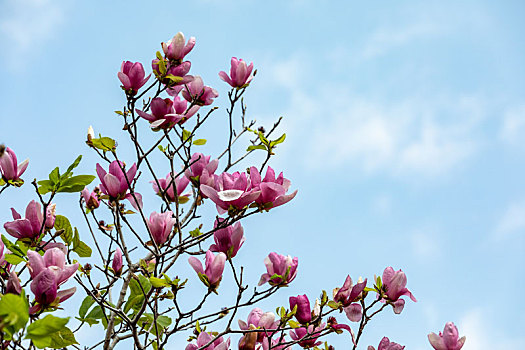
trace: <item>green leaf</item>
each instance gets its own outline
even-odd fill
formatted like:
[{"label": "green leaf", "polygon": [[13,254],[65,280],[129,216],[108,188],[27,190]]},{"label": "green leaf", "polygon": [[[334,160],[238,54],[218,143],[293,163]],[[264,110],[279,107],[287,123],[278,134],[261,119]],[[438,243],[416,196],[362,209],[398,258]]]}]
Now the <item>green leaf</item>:
[{"label": "green leaf", "polygon": [[27,301],[23,292],[23,295],[7,294],[3,295],[0,299],[0,320],[4,325],[2,330],[5,340],[11,340],[13,334],[24,327],[28,321],[29,318]]},{"label": "green leaf", "polygon": [[108,137],[101,137],[99,138],[95,138],[91,140],[93,146],[103,151],[111,151],[115,149],[116,147],[116,141]]},{"label": "green leaf", "polygon": [[202,233],[199,228],[198,226],[197,228],[189,232],[190,236],[193,237],[197,237],[201,235],[202,235]]},{"label": "green leaf", "polygon": [[[50,315],[47,316],[34,322],[27,327],[25,339],[31,339],[36,347],[42,349],[47,347],[56,348],[61,348],[68,345],[77,344],[71,331],[65,326],[68,322],[70,318],[61,318]],[[61,341],[65,343],[70,342],[66,345],[61,345]]]},{"label": "green leaf", "polygon": [[59,182],[60,176],[59,169],[57,166],[49,175],[49,179],[53,184],[57,184]]},{"label": "green leaf", "polygon": [[69,166],[64,175],[67,175],[73,172],[71,171],[76,168],[79,164],[82,158],[82,155],[79,155],[71,165]]},{"label": "green leaf", "polygon": [[92,297],[88,295],[83,301],[79,309],[79,314],[80,318],[84,318],[86,316],[87,312],[91,307],[94,303],[95,301]]},{"label": "green leaf", "polygon": [[162,55],[159,50],[158,52],[157,50],[156,55],[157,59],[161,60],[161,61],[163,60],[163,56]]},{"label": "green leaf", "polygon": [[80,257],[90,257],[92,253],[92,249],[86,244],[80,240],[78,230],[75,226],[74,231],[74,233],[72,241],[73,245],[73,249],[72,250]]},{"label": "green leaf", "polygon": [[59,188],[58,188],[57,192],[67,192],[71,193],[76,192],[80,192],[96,178],[92,175],[78,175],[67,179],[61,183]]},{"label": "green leaf", "polygon": [[9,254],[5,254],[4,258],[6,262],[7,262],[13,265],[17,265],[22,262],[26,260],[25,259],[17,255],[10,253]]},{"label": "green leaf", "polygon": [[23,251],[20,247],[8,240],[6,236],[1,235],[1,239],[7,249],[11,251],[11,253],[12,253],[21,257],[25,257],[26,256],[26,252]]},{"label": "green leaf", "polygon": [[247,149],[247,151],[250,151],[258,149],[265,150],[267,150],[267,147],[263,145],[250,145]]},{"label": "green leaf", "polygon": [[170,74],[165,77],[170,80],[173,84],[175,84],[179,83],[183,81],[183,78],[179,76],[175,76]]},{"label": "green leaf", "polygon": [[293,328],[298,328],[302,326],[297,322],[293,320],[289,320],[288,322],[289,326]]},{"label": "green leaf", "polygon": [[270,144],[273,148],[276,145],[281,143],[284,142],[285,138],[286,138],[286,134],[283,134],[282,136],[275,140],[270,142]]},{"label": "green leaf", "polygon": [[169,285],[169,283],[163,279],[161,279],[153,276],[149,278],[149,280],[154,288],[159,288],[168,287]]},{"label": "green leaf", "polygon": [[185,141],[189,138],[190,138],[192,133],[189,130],[183,129],[183,141]]},{"label": "green leaf", "polygon": [[5,185],[7,183],[2,179],[4,178],[0,178],[0,187]]},{"label": "green leaf", "polygon": [[58,332],[51,334],[51,343],[50,347],[54,349],[61,349],[74,344],[78,344],[73,333],[68,327],[64,327],[64,329],[63,329]]},{"label": "green leaf", "polygon": [[73,238],[73,231],[70,223],[67,217],[60,215],[56,215],[55,224],[54,226],[57,231],[60,230],[64,230],[64,231],[60,236],[64,242],[68,245],[72,242]]},{"label": "green leaf", "polygon": [[85,318],[88,319],[93,319],[98,320],[96,319],[101,319],[105,318],[103,309],[102,309],[100,305],[97,305],[91,310]]},{"label": "green leaf", "polygon": [[167,71],[166,62],[165,63],[164,59],[160,59],[158,62],[159,71],[162,76],[164,76],[165,75]]},{"label": "green leaf", "polygon": [[38,192],[41,194],[45,194],[52,191],[54,188],[54,184],[52,181],[48,180],[42,180],[37,182],[40,186],[39,185]]},{"label": "green leaf", "polygon": [[206,144],[207,140],[205,139],[198,139],[192,142],[194,143],[192,144],[197,145],[202,145]]},{"label": "green leaf", "polygon": [[340,305],[341,304],[332,300],[330,300],[327,304],[330,308],[335,309],[339,309]]}]

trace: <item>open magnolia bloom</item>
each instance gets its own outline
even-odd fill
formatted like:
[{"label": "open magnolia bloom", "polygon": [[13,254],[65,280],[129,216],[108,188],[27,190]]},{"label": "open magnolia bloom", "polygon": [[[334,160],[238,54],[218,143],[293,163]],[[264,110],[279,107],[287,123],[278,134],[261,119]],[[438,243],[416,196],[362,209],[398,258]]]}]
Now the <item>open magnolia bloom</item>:
[{"label": "open magnolia bloom", "polygon": [[65,254],[60,248],[53,248],[46,251],[43,257],[37,252],[30,250],[27,251],[29,271],[32,279],[31,290],[35,296],[37,304],[31,311],[36,312],[42,308],[53,304],[57,304],[66,300],[74,294],[77,289],[74,287],[66,290],[58,291],[61,285],[66,282],[69,278],[75,274],[79,267],[78,263],[67,265],[65,263]]}]

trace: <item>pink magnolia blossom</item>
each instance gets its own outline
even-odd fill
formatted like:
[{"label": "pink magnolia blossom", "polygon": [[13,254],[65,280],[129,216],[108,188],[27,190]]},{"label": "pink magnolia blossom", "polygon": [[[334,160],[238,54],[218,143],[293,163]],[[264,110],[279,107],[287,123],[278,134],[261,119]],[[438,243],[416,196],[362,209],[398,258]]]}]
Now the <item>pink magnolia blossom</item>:
[{"label": "pink magnolia blossom", "polygon": [[151,74],[145,77],[145,72],[143,66],[140,62],[136,62],[124,61],[122,63],[120,72],[118,72],[118,77],[122,84],[122,88],[127,91],[131,96],[135,95],[138,91],[150,78]]},{"label": "pink magnolia blossom", "polygon": [[[18,239],[26,238],[35,239],[40,236],[43,223],[43,215],[40,203],[33,200],[26,206],[25,218],[22,219],[21,215],[13,208],[11,208],[12,214],[14,221],[4,223],[4,227],[8,234]],[[45,226],[47,228],[51,228],[54,226],[55,218],[55,204],[52,204],[47,207],[46,213],[47,211]]]},{"label": "pink magnolia blossom", "polygon": [[[174,96],[178,94],[173,92],[181,89],[183,85],[187,84],[193,81],[194,77],[188,74],[191,68],[191,62],[187,61],[180,63],[174,63],[163,59],[164,64],[166,67],[166,72],[164,75],[161,71],[160,66],[160,60],[156,58],[152,60],[151,66],[157,78],[164,84],[170,86],[167,91],[170,95]],[[167,76],[172,76],[171,79]]]},{"label": "pink magnolia blossom", "polygon": [[[383,337],[378,346],[378,350],[402,350],[406,347],[401,345],[394,342],[390,342],[389,338],[385,337]],[[372,346],[368,346],[368,350],[374,350],[376,349]]]},{"label": "pink magnolia blossom", "polygon": [[9,278],[6,285],[6,293],[8,293],[20,295],[22,291],[22,287],[21,286],[20,281],[15,271],[11,271],[9,275]]},{"label": "pink magnolia blossom", "polygon": [[86,187],[82,190],[81,194],[85,202],[86,206],[89,210],[93,210],[99,207],[100,203],[97,192],[100,190],[97,188],[95,188],[95,191],[90,192],[88,188]]},{"label": "pink magnolia blossom", "polygon": [[241,59],[237,59],[236,57],[232,57],[231,61],[230,76],[228,76],[226,72],[223,71],[219,72],[219,77],[231,86],[235,88],[240,88],[248,86],[253,78],[251,75],[253,68],[253,62],[248,65]]},{"label": "pink magnolia blossom", "polygon": [[119,277],[122,272],[123,266],[123,258],[121,249],[118,246],[113,256],[112,264],[112,268],[116,275]]},{"label": "pink magnolia blossom", "polygon": [[153,239],[159,246],[165,243],[173,229],[173,227],[177,221],[173,216],[173,212],[167,211],[163,213],[151,212],[148,222],[148,227]]},{"label": "pink magnolia blossom", "polygon": [[342,287],[333,289],[334,301],[339,302],[343,305],[345,313],[350,321],[355,322],[360,322],[362,315],[362,308],[360,304],[356,303],[361,297],[363,291],[366,286],[367,280],[359,282],[355,285],[353,285],[351,277],[348,275]]},{"label": "pink magnolia blossom", "polygon": [[272,286],[281,285],[287,285],[295,279],[297,273],[298,261],[297,257],[286,256],[282,255],[272,252],[266,257],[264,261],[267,271],[267,273],[263,274],[260,279],[259,286],[267,282]]},{"label": "pink magnolia blossom", "polygon": [[406,287],[407,280],[406,276],[402,270],[394,271],[393,267],[387,267],[383,273],[382,280],[383,288],[387,297],[388,301],[391,302],[394,310],[394,313],[399,314],[404,309],[405,300],[400,298],[401,296],[408,295],[414,302],[418,301]]},{"label": "pink magnolia blossom", "polygon": [[[307,327],[302,327],[291,330],[289,334],[291,338],[295,341],[299,340],[298,344],[304,348],[312,347],[320,345],[322,342],[317,340],[325,326],[325,324],[323,323],[317,327],[310,325]],[[300,340],[304,338],[309,338],[301,341]]]},{"label": "pink magnolia blossom", "polygon": [[343,332],[343,330],[347,330],[349,332],[352,339],[353,344],[356,345],[356,341],[355,336],[350,326],[343,324],[338,323],[335,317],[331,316],[328,319],[328,326],[333,329],[339,334]]},{"label": "pink magnolia blossom", "polygon": [[19,180],[20,178],[27,168],[29,160],[28,158],[18,165],[17,157],[11,148],[6,147],[3,153],[0,157],[0,173],[2,177],[5,181],[13,180],[14,181]]},{"label": "pink magnolia blossom", "polygon": [[180,121],[182,117],[176,114],[173,105],[173,100],[166,98],[154,98],[151,102],[150,106],[151,110],[151,115],[138,109],[136,109],[137,114],[141,117],[149,121],[153,129],[157,129],[162,128],[166,129],[171,127]]},{"label": "pink magnolia blossom", "polygon": [[207,250],[205,258],[205,267],[204,269],[200,260],[194,257],[190,257],[188,261],[199,277],[207,286],[214,290],[219,286],[222,276],[225,264],[227,258],[224,253],[220,252],[216,255],[213,254],[211,250]]},{"label": "pink magnolia blossom", "polygon": [[237,209],[242,209],[256,200],[260,195],[261,191],[256,188],[252,188],[246,173],[242,172],[242,173],[237,172],[230,174],[225,172],[220,175],[215,177],[214,183],[214,187],[202,184],[200,185],[200,189],[203,194],[211,199],[216,204],[218,212],[221,214],[227,212],[230,206]]},{"label": "pink magnolia blossom", "polygon": [[[234,225],[230,225],[224,228],[218,229],[214,232],[214,238],[215,244],[210,245],[210,250],[214,252],[222,252],[226,254],[228,258],[232,258],[236,256],[237,253],[243,244],[245,240],[243,227],[242,227],[240,222],[236,222]],[[215,221],[215,229],[220,221]]]},{"label": "pink magnolia blossom", "polygon": [[456,326],[451,322],[447,322],[444,328],[443,332],[439,332],[439,335],[432,333],[428,334],[428,338],[431,345],[435,350],[460,350],[463,346],[465,342],[466,338],[465,336],[459,338],[459,333]]},{"label": "pink magnolia blossom", "polygon": [[[188,199],[188,195],[184,195],[182,199],[181,197],[182,193],[185,189],[189,183],[189,179],[184,176],[173,179],[171,171],[164,179],[158,179],[158,186],[156,181],[151,181],[153,189],[157,195],[162,196],[161,189],[164,194],[169,202],[175,202],[177,197],[179,202],[186,202]],[[160,184],[160,189],[158,188]]]},{"label": "pink magnolia blossom", "polygon": [[115,201],[123,199],[129,200],[133,207],[138,210],[142,207],[142,197],[139,192],[129,193],[130,185],[133,182],[137,169],[135,162],[130,169],[125,173],[125,163],[118,161],[112,161],[109,166],[109,172],[105,171],[100,164],[97,163],[96,167],[96,171],[101,183],[99,186],[101,192],[109,196],[111,201]]},{"label": "pink magnolia blossom", "polygon": [[296,297],[289,297],[290,309],[291,311],[297,305],[297,310],[295,316],[298,321],[303,324],[310,322],[312,318],[310,303],[308,297],[305,295],[300,295]]},{"label": "pink magnolia blossom", "polygon": [[[278,328],[279,322],[275,320],[275,314],[271,312],[264,312],[259,308],[253,308],[249,314],[246,322],[242,320],[238,320],[238,323],[241,330],[257,329],[274,330]],[[264,332],[257,333],[256,342],[260,343],[265,341],[263,340],[267,338]]]},{"label": "pink magnolia blossom", "polygon": [[178,32],[174,37],[165,43],[164,42],[161,44],[163,51],[165,55],[169,60],[182,61],[187,54],[192,50],[195,45],[196,41],[195,37],[190,37],[186,44],[185,35],[181,32]]},{"label": "pink magnolia blossom", "polygon": [[219,96],[218,92],[214,89],[208,86],[204,86],[203,79],[199,76],[194,76],[194,79],[189,83],[185,87],[182,91],[182,96],[189,102],[193,101],[200,106],[209,105],[213,103],[213,99]]},{"label": "pink magnolia blossom", "polygon": [[209,186],[214,187],[214,174],[217,168],[219,163],[218,159],[210,160],[212,156],[206,156],[201,153],[194,153],[191,158],[189,162],[189,167],[185,171],[185,176],[198,186],[200,184],[208,185]]},{"label": "pink magnolia blossom", "polygon": [[[201,332],[197,338],[196,344],[188,344],[184,350],[196,350],[201,348],[212,341],[216,337],[207,332]],[[223,337],[219,337],[208,346],[202,349],[209,350],[229,350],[230,344],[230,338],[224,340]]]},{"label": "pink magnolia blossom", "polygon": [[297,190],[290,194],[286,194],[291,184],[289,180],[284,178],[282,171],[276,179],[274,170],[269,165],[265,177],[261,181],[261,175],[256,167],[251,167],[250,170],[251,188],[258,190],[262,193],[254,202],[264,205],[269,208],[276,207],[286,203],[294,198],[297,193]]},{"label": "pink magnolia blossom", "polygon": [[0,277],[5,278],[3,279],[8,278],[9,272],[11,266],[5,259],[5,255],[11,253],[10,249],[5,248],[5,246],[2,240],[1,239],[2,235],[0,235]]},{"label": "pink magnolia blossom", "polygon": [[76,290],[75,287],[62,291],[58,291],[60,285],[66,282],[77,271],[79,264],[65,265],[65,253],[58,248],[53,248],[46,251],[43,257],[35,251],[29,250],[27,251],[29,271],[32,279],[31,288],[36,300],[40,305],[45,306],[52,304],[58,297],[58,302],[64,301],[73,295]]}]

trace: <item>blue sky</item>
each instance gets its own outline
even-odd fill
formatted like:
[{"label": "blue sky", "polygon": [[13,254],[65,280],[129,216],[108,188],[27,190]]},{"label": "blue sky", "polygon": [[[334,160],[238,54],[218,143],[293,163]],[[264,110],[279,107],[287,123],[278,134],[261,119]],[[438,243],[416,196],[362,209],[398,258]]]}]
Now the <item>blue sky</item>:
[{"label": "blue sky", "polygon": [[[0,202],[0,219],[9,220],[11,205],[21,210],[33,196],[29,183],[33,177],[43,178],[55,165],[67,166],[78,154],[86,155],[80,169],[92,174],[97,160],[84,144],[87,126],[124,141],[119,119],[112,113],[125,102],[116,74],[123,60],[142,61],[147,68],[160,43],[180,31],[197,38],[197,45],[190,55],[192,70],[226,97],[226,87],[216,74],[228,68],[231,55],[253,61],[259,72],[247,94],[248,115],[267,125],[284,115],[283,129],[289,136],[270,166],[283,171],[300,192],[291,204],[245,222],[246,242],[239,255],[256,281],[263,268],[262,259],[271,250],[300,257],[299,275],[294,284],[266,305],[269,310],[286,303],[287,296],[306,293],[312,298],[343,283],[345,275],[371,277],[390,265],[407,273],[408,285],[419,301],[408,304],[400,317],[388,312],[372,322],[362,345],[377,344],[384,334],[411,349],[427,349],[426,333],[441,330],[446,321],[454,321],[467,339],[464,350],[486,350],[498,348],[525,348],[525,317],[518,297],[525,284],[522,277],[525,260],[525,191],[524,176],[525,136],[525,28],[522,21],[525,5],[519,1],[433,1],[423,2],[287,1],[195,1],[182,4],[170,1],[102,3],[73,1],[5,0],[0,3],[0,102],[0,141],[14,149],[20,159],[31,158],[22,191],[5,191]],[[220,111],[202,135],[210,140],[202,151],[217,155],[223,142],[213,140],[217,130],[226,130],[224,111]],[[71,196],[58,201],[58,211],[84,227]],[[346,335],[332,339],[337,348],[346,348]],[[147,209],[155,210],[154,202],[145,203]],[[146,183],[143,192],[151,191]]]}]

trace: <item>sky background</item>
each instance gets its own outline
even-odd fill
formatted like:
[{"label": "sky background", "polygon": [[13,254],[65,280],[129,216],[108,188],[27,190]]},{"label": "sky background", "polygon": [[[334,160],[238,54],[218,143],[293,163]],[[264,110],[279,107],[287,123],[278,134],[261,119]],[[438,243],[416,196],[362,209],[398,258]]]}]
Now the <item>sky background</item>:
[{"label": "sky background", "polygon": [[[253,61],[258,73],[247,93],[248,117],[268,126],[281,115],[285,118],[280,130],[289,136],[269,164],[289,178],[300,193],[290,204],[244,221],[246,242],[238,256],[255,283],[264,271],[262,261],[270,250],[299,257],[299,275],[291,286],[263,305],[268,311],[287,304],[288,296],[306,293],[312,301],[323,289],[330,290],[341,285],[347,274],[372,278],[388,266],[403,270],[418,303],[408,302],[401,316],[386,311],[371,322],[361,345],[377,345],[383,335],[412,349],[430,349],[425,335],[442,330],[446,321],[454,321],[467,340],[464,350],[525,349],[525,315],[520,296],[524,288],[523,269],[525,261],[525,142],[525,26],[522,19],[525,7],[523,1],[377,1],[215,1],[95,2],[36,0],[0,0],[0,141],[13,149],[21,160],[31,158],[23,189],[5,191],[0,202],[0,221],[10,220],[10,206],[22,211],[30,199],[36,199],[29,183],[33,178],[44,178],[57,164],[65,168],[79,153],[85,156],[79,172],[94,174],[97,159],[84,143],[87,126],[121,141],[120,154],[133,157],[114,111],[121,108],[125,100],[117,76],[122,60],[141,61],[146,68],[163,41],[169,40],[178,30],[197,38],[197,45],[188,57],[192,62],[191,73],[203,75],[204,82],[220,90],[219,106],[223,107],[228,86],[217,77],[219,70],[228,70],[231,55]],[[201,151],[216,156],[223,150],[227,126],[225,111],[221,108],[201,135],[210,141]],[[59,197],[57,212],[66,215],[87,235],[74,195]],[[142,182],[146,210],[158,210],[148,183]],[[347,333],[330,339],[337,349],[349,348]],[[190,270],[188,276],[199,292],[204,290]],[[88,341],[93,334],[87,331],[77,338]],[[244,319],[249,310],[240,313]]]}]

